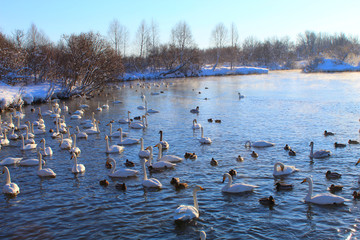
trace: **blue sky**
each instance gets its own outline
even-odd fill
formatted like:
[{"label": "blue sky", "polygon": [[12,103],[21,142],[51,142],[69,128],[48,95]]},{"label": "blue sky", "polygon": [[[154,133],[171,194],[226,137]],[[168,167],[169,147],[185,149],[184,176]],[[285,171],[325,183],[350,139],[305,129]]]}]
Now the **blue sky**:
[{"label": "blue sky", "polygon": [[360,1],[356,0],[298,0],[224,0],[220,1],[208,0],[183,0],[179,1],[171,0],[113,0],[103,1],[89,0],[85,1],[75,0],[62,0],[58,1],[40,0],[17,0],[15,1],[2,1],[0,11],[0,32],[10,35],[16,28],[27,31],[32,23],[45,33],[52,41],[57,42],[63,34],[87,32],[91,30],[106,35],[110,22],[115,18],[129,29],[131,43],[135,38],[135,33],[140,23],[143,19],[149,24],[153,18],[158,24],[160,32],[160,39],[162,43],[168,43],[171,29],[178,21],[186,21],[190,26],[195,40],[200,48],[206,48],[210,46],[210,35],[215,25],[222,21],[228,28],[233,21],[238,29],[241,41],[247,37],[253,36],[260,40],[276,36],[280,38],[286,36],[295,41],[297,34],[309,30],[317,32],[325,32],[330,34],[343,32],[348,35],[360,36],[360,16],[358,12],[360,8]]}]

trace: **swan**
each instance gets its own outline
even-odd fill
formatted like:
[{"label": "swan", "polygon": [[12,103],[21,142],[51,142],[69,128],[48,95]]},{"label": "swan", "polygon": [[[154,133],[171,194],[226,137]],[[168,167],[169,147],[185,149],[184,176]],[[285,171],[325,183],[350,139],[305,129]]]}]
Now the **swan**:
[{"label": "swan", "polygon": [[106,153],[120,153],[124,151],[124,147],[123,146],[119,146],[115,145],[109,146],[108,136],[106,134],[105,138],[106,142]]},{"label": "swan", "polygon": [[163,140],[163,131],[161,130],[159,131],[160,137],[160,142],[158,142],[162,145],[162,149],[168,149],[169,147],[169,146],[168,142]]},{"label": "swan", "polygon": [[276,144],[267,141],[261,140],[260,141],[252,142],[248,141],[245,143],[245,147],[253,147],[258,148],[271,147],[275,145]]},{"label": "swan", "polygon": [[104,109],[108,109],[109,108],[108,101],[108,99],[106,103],[107,104],[102,105],[103,110]]},{"label": "swan", "polygon": [[208,137],[204,137],[203,128],[202,126],[201,129],[201,137],[199,141],[201,144],[211,144],[212,142],[212,140]]},{"label": "swan", "polygon": [[193,193],[194,206],[188,205],[181,205],[176,209],[174,213],[174,217],[173,217],[175,221],[181,221],[179,222],[189,221],[195,219],[199,217],[199,208],[197,199],[197,195],[196,195],[199,190],[203,190],[205,189],[198,185],[194,188]]},{"label": "swan", "polygon": [[140,122],[131,122],[129,126],[130,128],[137,129],[142,129],[147,127],[147,125],[144,121],[145,118],[146,120],[146,115],[143,115],[142,117],[142,121]]},{"label": "swan", "polygon": [[124,119],[120,119],[118,122],[122,124],[130,123],[130,113],[132,112],[128,111],[127,114],[128,114],[128,118]]},{"label": "swan", "polygon": [[309,157],[312,158],[322,158],[329,157],[331,154],[332,153],[328,150],[322,150],[316,151],[314,154],[313,151],[314,142],[311,142],[309,146],[311,147],[310,153]]},{"label": "swan", "polygon": [[6,146],[10,145],[10,142],[7,137],[7,130],[5,130],[4,133],[4,138],[2,139],[0,139],[0,143],[2,146]]},{"label": "swan", "polygon": [[[26,129],[25,138],[25,144],[33,144],[35,143],[34,136],[32,133],[29,133],[29,129],[28,127],[24,128]],[[28,122],[29,124],[30,126],[30,122]]]},{"label": "swan", "polygon": [[90,128],[95,126],[94,121],[95,123],[95,114],[96,113],[92,112],[92,117],[91,119],[87,119],[81,122],[80,124],[83,125],[84,128]]},{"label": "swan", "polygon": [[17,140],[19,137],[19,135],[15,133],[15,129],[13,127],[12,131],[11,135],[10,133],[8,139],[13,140]]},{"label": "swan", "polygon": [[98,127],[99,121],[95,121],[95,127],[90,128],[85,130],[84,132],[88,134],[99,134],[100,132],[99,125]]},{"label": "swan", "polygon": [[147,102],[145,99],[145,109],[146,113],[159,113],[159,111],[158,110],[150,109],[152,108],[148,109]]},{"label": "swan", "polygon": [[140,140],[139,139],[129,138],[123,139],[122,134],[123,136],[122,132],[122,128],[121,127],[117,130],[120,132],[120,138],[118,143],[116,144],[121,145],[129,145],[138,144]]},{"label": "swan", "polygon": [[77,114],[73,114],[73,116],[72,114],[70,118],[73,119],[81,119],[82,117],[82,116]]},{"label": "swan", "polygon": [[194,119],[193,122],[192,129],[196,130],[194,129],[200,129],[202,127],[201,124],[198,124],[196,119]]},{"label": "swan", "polygon": [[313,189],[313,182],[311,177],[307,177],[300,183],[308,182],[309,186],[308,194],[306,196],[304,200],[306,201],[304,202],[309,202],[311,203],[323,205],[332,204],[341,204],[345,201],[348,201],[344,198],[330,193],[324,193],[316,195],[312,197]]},{"label": "swan", "polygon": [[[299,171],[299,170],[294,167],[296,166],[290,166],[282,164],[284,163],[278,162],[274,164],[274,167],[273,176],[276,177],[287,175],[291,174],[291,173]],[[280,167],[280,170],[277,168]]]},{"label": "swan", "polygon": [[56,177],[56,173],[51,169],[49,168],[44,168],[43,170],[42,165],[43,161],[42,160],[42,155],[43,154],[39,153],[39,161],[37,175],[40,177]]},{"label": "swan", "polygon": [[79,149],[76,145],[76,135],[74,134],[72,134],[73,140],[73,144],[71,149],[70,150],[70,154],[73,154],[74,153],[78,156],[81,152],[80,147]]},{"label": "swan", "polygon": [[[175,167],[177,165],[174,163],[172,163],[168,161],[164,161],[159,158],[161,156],[159,153],[157,160],[157,162],[153,163],[152,164],[152,159],[153,155],[152,154],[153,150],[152,146],[151,146],[146,149],[150,151],[149,164],[150,167],[151,165],[151,168],[156,170],[163,169],[171,169]],[[163,151],[161,149],[161,144],[159,144],[155,145],[159,147],[159,151]]]},{"label": "swan", "polygon": [[16,158],[12,157],[8,157],[0,161],[0,165],[11,165],[19,163],[23,158]]},{"label": "swan", "polygon": [[62,102],[63,104],[62,110],[65,112],[68,112],[68,106],[66,106],[65,102]]},{"label": "swan", "polygon": [[9,169],[5,166],[4,165],[2,173],[5,174],[6,180],[6,182],[3,188],[3,193],[8,195],[15,196],[20,193],[20,190],[17,184],[16,183],[12,183],[11,180]]},{"label": "swan", "polygon": [[138,157],[145,158],[149,158],[150,156],[150,151],[148,150],[144,150],[144,142],[143,138],[140,138],[141,147],[138,155],[140,156]]},{"label": "swan", "polygon": [[61,138],[60,143],[59,145],[61,149],[66,150],[70,150],[72,145],[72,141],[69,141],[69,139],[65,139],[63,138],[63,134],[61,134]]},{"label": "swan", "polygon": [[77,137],[79,138],[83,138],[87,139],[88,135],[87,133],[83,132],[82,133],[77,125],[75,129],[77,133]]},{"label": "swan", "polygon": [[[112,131],[112,124],[111,122],[105,126],[109,126],[110,128],[110,132],[108,136],[112,138],[116,138],[120,137],[120,133],[119,131],[113,132]],[[129,134],[125,132],[122,132],[122,136],[125,137]]]},{"label": "swan", "polygon": [[141,161],[143,173],[144,174],[143,177],[142,185],[145,187],[150,188],[154,188],[161,189],[162,187],[162,185],[160,181],[154,178],[152,178],[148,179],[146,171],[145,164],[148,161],[145,159],[141,159]]},{"label": "swan", "polygon": [[183,160],[183,159],[177,156],[173,155],[164,155],[163,157],[162,152],[162,146],[161,144],[158,144],[154,146],[159,148],[159,150],[158,161],[165,161],[173,163],[182,162]]},{"label": "swan", "polygon": [[77,155],[74,153],[72,153],[71,159],[74,159],[74,164],[72,168],[72,173],[80,173],[85,172],[85,166],[82,164],[78,164],[77,161]]},{"label": "swan", "polygon": [[112,166],[112,167],[109,173],[108,172],[108,176],[113,177],[127,178],[128,177],[135,177],[140,173],[136,170],[129,169],[123,168],[118,169],[120,170],[116,170],[116,162],[113,158],[109,158],[107,161],[111,162]]},{"label": "swan", "polygon": [[60,138],[61,137],[59,127],[59,119],[57,118],[55,122],[56,128],[56,132],[53,133],[51,137],[54,138]]},{"label": "swan", "polygon": [[85,111],[86,110],[81,109],[79,110],[75,110],[77,111],[73,112],[73,115],[79,115],[81,117],[84,115]]},{"label": "swan", "polygon": [[230,174],[229,173],[225,173],[223,176],[223,183],[225,182],[226,176],[229,180],[228,183],[222,188],[222,192],[231,193],[239,193],[252,191],[258,186],[247,184],[242,183],[232,184],[232,178]]},{"label": "swan", "polygon": [[100,103],[98,101],[98,108],[95,110],[101,112],[102,110],[101,106],[100,108]]},{"label": "swan", "polygon": [[23,134],[22,136],[21,134],[22,142],[21,150],[25,150],[23,151],[27,150],[36,149],[37,145],[38,144],[26,144],[25,146],[25,142]]},{"label": "swan", "polygon": [[190,112],[193,113],[199,113],[199,107],[198,105],[195,109],[191,109]]},{"label": "swan", "polygon": [[46,142],[44,138],[39,142],[42,143],[43,143],[43,149],[42,147],[43,152],[42,154],[44,155],[42,156],[52,156],[53,154],[53,152],[50,146],[46,147]]},{"label": "swan", "polygon": [[200,240],[206,240],[206,232],[204,231],[200,231]]},{"label": "swan", "polygon": [[43,129],[42,126],[44,126],[46,125],[42,125],[41,124],[41,128],[37,127],[39,128],[34,129],[34,124],[32,123],[30,123],[31,127],[31,133],[35,135],[38,134],[45,134],[46,132],[46,131],[45,127]]},{"label": "swan", "polygon": [[20,116],[16,116],[17,120],[17,124],[16,129],[19,130],[23,130],[28,126],[25,124],[20,124],[21,119]]}]

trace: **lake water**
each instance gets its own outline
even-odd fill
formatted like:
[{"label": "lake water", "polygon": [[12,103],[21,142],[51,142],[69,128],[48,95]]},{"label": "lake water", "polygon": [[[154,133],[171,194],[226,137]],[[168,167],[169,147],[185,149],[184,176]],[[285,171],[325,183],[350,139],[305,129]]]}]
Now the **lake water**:
[{"label": "lake water", "polygon": [[[162,83],[159,88],[151,83],[151,88],[141,88],[134,82],[120,89],[114,88],[107,93],[89,100],[74,99],[66,102],[71,113],[82,103],[90,104],[83,119],[88,119],[98,106],[109,100],[110,108],[94,115],[100,122],[101,134],[89,136],[87,140],[78,139],[77,144],[82,152],[78,161],[86,166],[86,173],[75,176],[71,171],[72,161],[68,152],[59,148],[57,140],[50,139],[50,133],[46,133],[46,141],[53,149],[55,155],[46,158],[46,165],[57,173],[56,179],[40,179],[36,174],[36,167],[9,166],[12,181],[18,184],[21,192],[16,198],[0,197],[1,227],[0,238],[7,239],[199,239],[199,230],[204,230],[210,239],[359,239],[360,202],[352,199],[352,192],[360,190],[358,182],[360,167],[355,165],[360,155],[360,145],[348,145],[344,148],[334,149],[334,142],[347,143],[348,139],[359,140],[360,73],[318,74],[304,74],[297,71],[275,71],[265,75],[173,79],[164,81],[172,84],[167,87]],[[168,141],[170,148],[164,153],[184,156],[184,152],[195,152],[199,157],[195,160],[185,160],[174,169],[150,175],[163,183],[163,189],[159,191],[145,190],[142,185],[142,172],[138,155],[140,145],[127,146],[122,154],[111,154],[119,166],[123,166],[126,158],[136,163],[134,168],[141,173],[137,179],[112,179],[107,176],[104,135],[110,131],[106,125],[110,120],[115,120],[113,130],[120,126],[134,138],[144,137],[145,146],[156,145],[159,140],[159,130],[164,131],[164,140]],[[308,184],[300,184],[304,178],[312,175],[314,183],[314,194],[328,192],[327,188],[333,183],[343,185],[344,189],[336,194],[351,200],[341,206],[320,206],[303,202],[308,190]],[[179,226],[173,222],[173,213],[179,204],[193,204],[192,189],[199,184],[207,190],[197,193],[201,217],[193,223]],[[143,105],[140,93],[145,92],[149,107],[161,111],[148,117],[149,126],[144,130],[129,129],[127,125],[117,123],[130,109],[132,117],[145,113],[136,106]],[[235,184],[242,182],[259,186],[254,192],[234,195],[222,193],[222,175],[234,168],[238,173],[234,180]],[[278,161],[297,167],[300,171],[284,178],[283,182],[295,185],[293,190],[277,192],[274,187],[273,166]],[[19,149],[20,141],[12,141],[11,146],[0,149],[0,160],[8,156],[36,157],[36,152],[22,153]],[[332,156],[326,159],[309,161],[310,141],[315,143],[314,150],[325,149],[331,150]],[[263,149],[244,148],[246,140],[265,140],[275,143],[274,147]],[[195,118],[204,128],[205,136],[212,138],[212,145],[199,144],[200,130],[192,131],[192,122]],[[179,177],[181,181],[190,184],[186,190],[176,191],[170,183],[171,177]],[[272,208],[259,204],[258,199],[271,195],[275,198],[276,205]],[[324,176],[327,170],[341,173],[343,178],[328,181]],[[29,110],[35,106],[25,106],[26,119],[33,121],[38,116]],[[287,143],[296,151],[297,156],[290,157],[283,147]],[[83,120],[71,120],[67,113],[67,124],[74,128]],[[124,182],[128,185],[126,192],[115,189],[115,184]],[[54,128],[53,119],[44,116],[47,129]],[[106,188],[99,185],[99,180],[108,179],[111,184]],[[188,110],[200,106],[200,114],[192,114]],[[323,137],[324,130],[335,132],[335,136]],[[250,157],[252,149],[260,155],[257,159]],[[209,118],[220,119],[221,123],[208,123]],[[218,161],[218,166],[210,166],[211,157]],[[124,102],[119,104],[110,104],[114,98]],[[236,158],[239,154],[246,159],[237,163]],[[1,185],[5,183],[5,176],[0,176]],[[48,109],[48,104],[40,105],[43,110]],[[8,113],[2,115],[3,120],[8,120]],[[159,95],[150,95],[154,92],[164,91]],[[238,92],[246,96],[239,100]],[[35,139],[38,143],[42,137],[38,135]],[[114,138],[109,144],[117,144]],[[157,148],[154,152],[154,160],[157,156]]]}]

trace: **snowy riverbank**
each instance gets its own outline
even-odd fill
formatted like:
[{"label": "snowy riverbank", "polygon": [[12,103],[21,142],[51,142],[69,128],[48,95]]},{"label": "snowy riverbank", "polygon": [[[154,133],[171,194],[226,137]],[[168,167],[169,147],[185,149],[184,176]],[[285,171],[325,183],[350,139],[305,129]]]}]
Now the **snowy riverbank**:
[{"label": "snowy riverbank", "polygon": [[354,66],[337,59],[330,59],[320,58],[314,60],[307,65],[303,70],[305,73],[326,72],[341,72],[356,71],[360,71],[360,66]]}]

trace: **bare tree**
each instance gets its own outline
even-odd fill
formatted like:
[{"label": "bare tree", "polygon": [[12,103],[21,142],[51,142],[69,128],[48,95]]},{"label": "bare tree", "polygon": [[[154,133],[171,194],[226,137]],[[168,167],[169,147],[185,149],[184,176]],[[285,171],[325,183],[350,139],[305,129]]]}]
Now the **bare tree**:
[{"label": "bare tree", "polygon": [[120,52],[119,47],[120,49],[121,33],[120,24],[118,20],[116,19],[115,19],[110,23],[109,27],[108,32],[109,37],[111,41],[114,46],[114,47],[116,54],[120,54]]},{"label": "bare tree", "polygon": [[228,33],[227,29],[223,23],[218,23],[215,28],[212,32],[211,36],[214,44],[217,49],[217,59],[215,64],[213,68],[214,71],[219,61],[221,53],[221,51],[224,47],[227,41],[227,33]]},{"label": "bare tree", "polygon": [[25,34],[23,30],[20,30],[18,29],[13,32],[13,40],[15,44],[19,49],[23,47],[25,39],[23,38],[25,38]]},{"label": "bare tree", "polygon": [[126,52],[129,39],[129,30],[123,25],[121,25],[120,30],[122,38],[121,36],[121,43],[120,41],[122,48],[122,54],[125,58],[126,54]]},{"label": "bare tree", "polygon": [[142,57],[146,57],[146,49],[149,39],[149,31],[145,21],[146,20],[142,20],[140,24],[136,33],[136,42],[138,47],[139,53],[139,57],[142,58]]},{"label": "bare tree", "polygon": [[230,33],[231,55],[231,70],[233,67],[233,62],[237,54],[238,50],[238,41],[239,37],[237,28],[235,24],[236,23],[232,23],[230,29]]},{"label": "bare tree", "polygon": [[189,25],[184,21],[180,21],[172,28],[171,33],[171,41],[174,46],[179,49],[180,53],[180,63],[182,63],[183,62],[184,54],[185,49],[194,47],[194,43],[191,31]]}]

